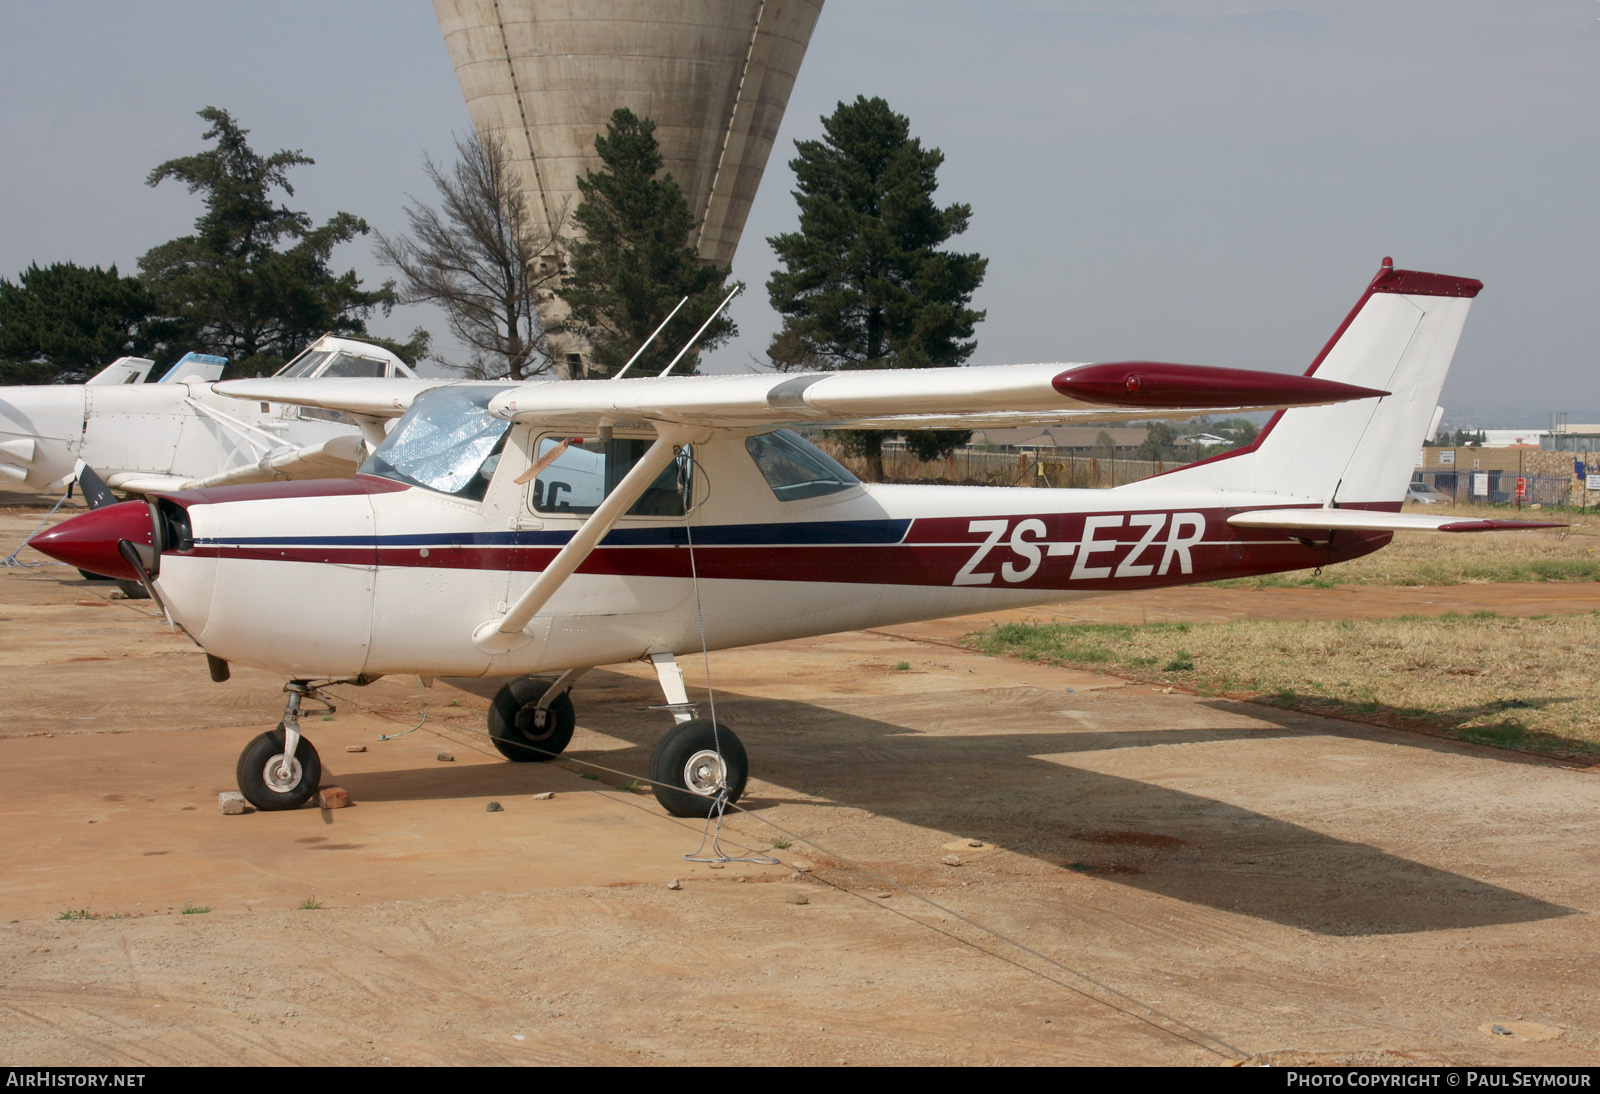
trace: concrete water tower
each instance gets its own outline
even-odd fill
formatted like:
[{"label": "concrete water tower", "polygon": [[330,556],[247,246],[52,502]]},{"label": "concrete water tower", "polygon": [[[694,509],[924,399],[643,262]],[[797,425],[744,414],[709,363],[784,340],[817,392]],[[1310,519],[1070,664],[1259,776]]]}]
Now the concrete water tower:
[{"label": "concrete water tower", "polygon": [[[500,136],[517,167],[530,209],[551,234],[574,235],[559,217],[580,202],[575,180],[601,166],[593,144],[619,106],[652,120],[666,169],[678,181],[700,226],[694,245],[704,263],[730,264],[823,0],[434,0],[435,9],[475,128],[481,136]],[[552,299],[539,302],[540,319],[547,329],[559,318],[560,301]],[[553,344],[559,368],[586,346]]]}]

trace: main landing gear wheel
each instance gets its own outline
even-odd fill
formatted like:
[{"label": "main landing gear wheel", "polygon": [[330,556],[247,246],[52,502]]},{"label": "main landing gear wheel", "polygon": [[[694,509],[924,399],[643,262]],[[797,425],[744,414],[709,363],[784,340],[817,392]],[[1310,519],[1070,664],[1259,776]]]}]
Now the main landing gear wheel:
[{"label": "main landing gear wheel", "polygon": [[509,760],[520,762],[541,762],[553,759],[570,743],[575,727],[575,710],[569,694],[563,694],[552,700],[544,710],[538,709],[538,703],[551,686],[551,681],[534,677],[521,677],[503,686],[493,699],[488,718],[489,735],[496,749]]},{"label": "main landing gear wheel", "polygon": [[650,764],[650,776],[655,796],[668,813],[681,817],[706,817],[712,814],[719,794],[724,788],[727,805],[736,802],[744,789],[748,778],[748,759],[743,746],[736,735],[725,726],[706,719],[694,719],[677,725],[662,737],[653,751]]},{"label": "main landing gear wheel", "polygon": [[257,737],[243,750],[238,762],[236,774],[239,787],[246,800],[261,811],[278,811],[299,808],[315,794],[321,778],[320,758],[314,747],[302,736],[293,755],[285,765],[285,731],[281,723],[278,728]]}]

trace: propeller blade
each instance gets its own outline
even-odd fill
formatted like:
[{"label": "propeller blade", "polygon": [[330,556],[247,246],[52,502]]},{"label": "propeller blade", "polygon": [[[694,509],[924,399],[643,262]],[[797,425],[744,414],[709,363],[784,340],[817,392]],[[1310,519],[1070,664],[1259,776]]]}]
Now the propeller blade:
[{"label": "propeller blade", "polygon": [[146,568],[135,544],[124,538],[117,541],[117,550],[125,562],[136,571],[139,580],[147,592],[150,598],[162,611],[169,625],[176,631],[176,625],[170,612],[154,586],[152,576]]}]

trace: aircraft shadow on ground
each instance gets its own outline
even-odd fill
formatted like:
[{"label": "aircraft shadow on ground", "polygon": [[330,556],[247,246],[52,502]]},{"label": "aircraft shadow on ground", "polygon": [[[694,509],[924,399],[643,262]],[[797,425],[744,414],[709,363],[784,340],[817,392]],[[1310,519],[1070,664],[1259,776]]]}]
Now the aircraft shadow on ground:
[{"label": "aircraft shadow on ground", "polygon": [[[1098,750],[1202,744],[1326,733],[1326,724],[1307,716],[1243,704],[1212,704],[1241,718],[1238,727],[1040,730],[1064,704],[1060,696],[1038,688],[998,688],[980,726],[950,728],[948,699],[937,694],[872,697],[851,713],[814,704],[719,692],[716,717],[738,731],[752,757],[753,776],[806,797],[863,810],[915,826],[984,841],[1062,869],[1137,889],[1327,935],[1378,935],[1528,922],[1574,914],[1574,910],[1209,797],[1070,765],[1060,758]],[[579,726],[631,743],[632,749],[585,752],[580,736],[567,756],[643,774],[651,749],[667,723],[652,682],[597,670],[582,680],[576,693]],[[541,764],[478,769],[505,794],[535,775],[512,770]],[[423,797],[440,793],[441,786],[424,771],[414,789]],[[917,728],[934,715],[944,722],[938,733]],[[759,811],[766,804],[756,792],[742,804]],[[1367,790],[1352,773],[1349,796]],[[900,722],[867,716],[868,706]]]}]

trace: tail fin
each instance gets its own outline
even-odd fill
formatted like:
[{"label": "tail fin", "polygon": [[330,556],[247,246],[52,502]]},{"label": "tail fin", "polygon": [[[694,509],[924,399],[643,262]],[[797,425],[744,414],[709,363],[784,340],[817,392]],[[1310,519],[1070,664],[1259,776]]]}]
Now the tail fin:
[{"label": "tail fin", "polygon": [[1278,495],[1352,507],[1399,504],[1403,500],[1419,447],[1428,430],[1472,299],[1483,287],[1478,280],[1394,269],[1389,258],[1305,375],[1389,391],[1389,396],[1334,405],[1278,411],[1251,445],[1127,486],[1121,489],[1216,490]]}]

